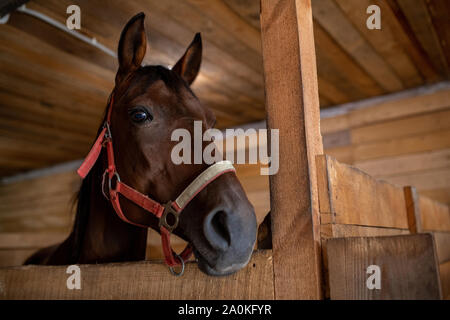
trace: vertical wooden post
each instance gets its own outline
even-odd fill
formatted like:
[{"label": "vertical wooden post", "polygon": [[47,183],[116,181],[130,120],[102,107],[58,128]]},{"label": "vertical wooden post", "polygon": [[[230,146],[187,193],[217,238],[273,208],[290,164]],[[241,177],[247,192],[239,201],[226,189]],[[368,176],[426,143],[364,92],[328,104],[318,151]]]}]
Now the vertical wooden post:
[{"label": "vertical wooden post", "polygon": [[270,177],[275,299],[319,299],[323,298],[320,242],[320,233],[317,182],[315,160],[316,155],[323,154],[323,149],[320,131],[320,118],[311,4],[311,0],[261,0],[261,23],[267,119],[269,129],[279,129],[279,170],[277,174]]},{"label": "vertical wooden post", "polygon": [[408,224],[409,230],[411,234],[422,233],[422,229],[420,213],[419,200],[418,194],[415,187],[409,186],[405,186],[404,189],[405,201],[408,219]]}]

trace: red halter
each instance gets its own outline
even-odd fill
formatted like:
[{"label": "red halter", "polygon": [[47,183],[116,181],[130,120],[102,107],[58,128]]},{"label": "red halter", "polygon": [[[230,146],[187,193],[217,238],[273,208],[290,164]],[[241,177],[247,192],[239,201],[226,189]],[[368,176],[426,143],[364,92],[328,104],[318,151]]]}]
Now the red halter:
[{"label": "red halter", "polygon": [[[123,213],[120,205],[119,194],[151,213],[159,219],[159,225],[162,241],[162,247],[165,258],[165,262],[174,274],[172,267],[182,264],[184,270],[184,262],[192,255],[192,248],[189,243],[179,256],[172,251],[170,243],[170,233],[177,227],[180,213],[193,198],[210,183],[223,174],[236,171],[229,161],[223,161],[209,167],[198,176],[181,194],[174,202],[170,201],[165,204],[161,204],[120,181],[120,177],[116,169],[110,126],[111,111],[113,104],[113,94],[109,103],[107,117],[103,128],[85,159],[77,171],[80,176],[84,179],[98,159],[102,148],[106,145],[107,152],[108,166],[103,174],[102,191],[106,198],[110,200],[115,211],[122,220],[130,224],[145,228],[149,227],[130,221]],[[108,177],[108,184],[109,198],[106,194],[104,189],[106,180],[106,174]],[[174,219],[174,224],[168,224],[167,217],[170,213]],[[116,182],[113,188],[113,181]]]}]

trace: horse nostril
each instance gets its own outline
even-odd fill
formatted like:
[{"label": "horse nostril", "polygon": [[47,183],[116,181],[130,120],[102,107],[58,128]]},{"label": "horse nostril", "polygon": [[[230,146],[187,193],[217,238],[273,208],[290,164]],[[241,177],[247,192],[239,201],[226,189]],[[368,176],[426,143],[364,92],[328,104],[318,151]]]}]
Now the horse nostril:
[{"label": "horse nostril", "polygon": [[213,248],[217,250],[225,251],[230,245],[231,240],[230,235],[227,224],[227,213],[222,210],[214,210],[208,214],[204,226],[204,233],[206,238]]}]

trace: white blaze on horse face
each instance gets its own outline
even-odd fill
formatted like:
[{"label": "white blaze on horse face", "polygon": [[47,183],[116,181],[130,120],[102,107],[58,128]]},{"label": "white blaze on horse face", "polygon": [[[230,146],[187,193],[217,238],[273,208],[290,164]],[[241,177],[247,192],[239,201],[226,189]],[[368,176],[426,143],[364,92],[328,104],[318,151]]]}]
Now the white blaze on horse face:
[{"label": "white blaze on horse face", "polygon": [[[226,129],[226,154],[225,159],[233,163],[235,151],[237,155],[237,164],[245,164],[247,151],[246,146],[247,137],[249,142],[248,155],[248,164],[256,164],[259,159],[262,164],[269,165],[268,167],[262,167],[260,170],[261,175],[273,175],[277,173],[279,168],[279,129],[270,129],[271,138],[270,141],[270,157],[268,156],[267,133],[267,129],[259,129],[259,132],[252,128],[245,130],[240,128],[236,129]],[[224,133],[217,129],[208,129],[202,134],[202,121],[194,121],[194,164],[212,164],[222,160]],[[178,141],[179,143],[175,145],[171,152],[171,158],[173,163],[177,165],[182,163],[187,164],[191,164],[192,155],[191,136],[190,132],[186,129],[180,128],[173,131],[171,137],[171,141]],[[203,142],[211,142],[203,148]],[[237,137],[237,142],[236,149],[234,143],[235,137]],[[257,143],[259,136],[259,144]]]}]

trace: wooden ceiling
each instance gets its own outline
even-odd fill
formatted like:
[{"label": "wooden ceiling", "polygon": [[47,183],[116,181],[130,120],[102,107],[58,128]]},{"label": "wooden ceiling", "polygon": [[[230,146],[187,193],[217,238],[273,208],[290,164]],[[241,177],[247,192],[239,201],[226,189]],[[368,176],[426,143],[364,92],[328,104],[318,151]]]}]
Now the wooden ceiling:
[{"label": "wooden ceiling", "polygon": [[[21,172],[83,157],[91,144],[112,87],[117,64],[114,58],[41,21],[22,13],[13,12],[8,23],[0,26],[0,176],[6,176]],[[265,119],[261,43],[259,27],[259,0],[141,0],[131,1],[107,0],[35,0],[27,3],[28,8],[36,10],[64,23],[67,17],[66,8],[72,4],[80,5],[82,32],[115,51],[122,27],[131,16],[140,11],[145,12],[149,46],[145,63],[173,65],[182,54],[196,32],[203,33],[204,55],[201,72],[193,87],[200,99],[216,112],[219,129]],[[320,100],[322,108],[436,82],[450,78],[450,2],[446,0],[313,0],[313,6]],[[366,9],[372,3],[381,7],[382,30],[367,30],[366,25]]]}]

